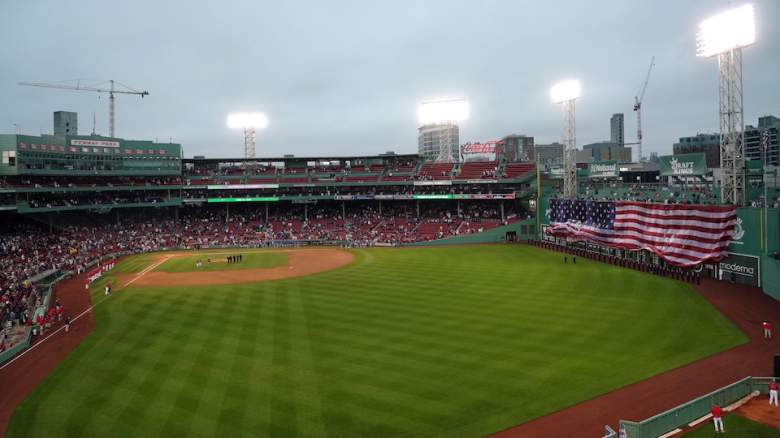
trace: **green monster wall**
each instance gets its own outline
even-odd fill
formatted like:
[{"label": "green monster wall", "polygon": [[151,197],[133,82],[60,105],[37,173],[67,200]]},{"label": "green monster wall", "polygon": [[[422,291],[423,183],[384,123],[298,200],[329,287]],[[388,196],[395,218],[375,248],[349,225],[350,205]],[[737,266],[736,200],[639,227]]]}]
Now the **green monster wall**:
[{"label": "green monster wall", "polygon": [[514,223],[506,226],[502,226],[478,233],[469,234],[413,244],[413,246],[432,246],[449,245],[466,244],[493,243],[505,241],[506,232],[517,232],[517,239],[521,241],[530,238],[535,238],[535,218],[523,221]]}]

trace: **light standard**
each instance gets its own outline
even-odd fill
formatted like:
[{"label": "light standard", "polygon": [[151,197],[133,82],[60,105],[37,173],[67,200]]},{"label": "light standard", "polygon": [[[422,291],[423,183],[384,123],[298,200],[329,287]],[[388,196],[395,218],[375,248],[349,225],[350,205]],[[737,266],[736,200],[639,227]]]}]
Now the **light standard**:
[{"label": "light standard", "polygon": [[576,151],[575,100],[581,95],[581,89],[579,81],[575,80],[568,80],[559,83],[553,86],[549,92],[554,103],[563,104],[564,118],[563,134],[564,154],[564,197],[569,198],[575,198],[577,194]]},{"label": "light standard", "polygon": [[255,151],[256,129],[263,129],[267,127],[269,122],[265,114],[261,113],[236,113],[228,115],[227,122],[229,128],[243,129],[244,153],[245,158],[255,158]]},{"label": "light standard", "polygon": [[748,4],[737,8],[731,9],[709,18],[700,23],[697,38],[697,57],[718,57],[719,83],[720,147],[720,154],[722,178],[721,187],[721,202],[740,205],[744,202],[745,176],[743,103],[742,48],[755,43],[755,27],[753,6]]}]

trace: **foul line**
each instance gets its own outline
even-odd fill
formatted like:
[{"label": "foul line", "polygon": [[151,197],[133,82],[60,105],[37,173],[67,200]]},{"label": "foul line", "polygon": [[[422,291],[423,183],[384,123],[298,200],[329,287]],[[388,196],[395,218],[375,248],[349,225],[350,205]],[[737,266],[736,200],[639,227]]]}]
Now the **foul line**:
[{"label": "foul line", "polygon": [[126,283],[125,283],[123,287],[126,287],[142,277],[144,275],[150,271],[154,269],[166,261],[171,257],[167,256],[158,262],[154,264],[149,266],[136,275],[135,277]]},{"label": "foul line", "polygon": [[[66,327],[63,325],[38,342],[29,347],[13,358],[1,366],[0,367],[0,371],[1,371],[47,340],[61,331]],[[130,281],[123,286],[125,287],[130,284],[169,259],[166,256],[163,260],[146,268],[139,273]],[[96,303],[90,306],[71,320],[71,324],[73,323],[94,309],[98,305],[110,298],[110,295],[105,297]]]}]

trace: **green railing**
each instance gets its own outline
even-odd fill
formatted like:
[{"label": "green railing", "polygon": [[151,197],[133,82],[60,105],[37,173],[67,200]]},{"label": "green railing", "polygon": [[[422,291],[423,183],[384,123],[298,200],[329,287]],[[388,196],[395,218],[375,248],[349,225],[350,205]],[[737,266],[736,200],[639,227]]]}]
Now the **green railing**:
[{"label": "green railing", "polygon": [[709,414],[713,404],[724,407],[734,403],[756,391],[767,393],[767,384],[771,378],[755,377],[747,377],[739,381],[664,412],[639,422],[620,420],[620,428],[624,429],[628,438],[656,438],[695,421]]}]

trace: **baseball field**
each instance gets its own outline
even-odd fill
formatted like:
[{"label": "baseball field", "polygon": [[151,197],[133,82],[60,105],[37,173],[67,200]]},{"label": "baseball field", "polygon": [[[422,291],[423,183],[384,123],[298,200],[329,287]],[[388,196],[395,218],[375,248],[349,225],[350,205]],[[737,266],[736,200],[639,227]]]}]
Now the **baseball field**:
[{"label": "baseball field", "polygon": [[[242,251],[246,265],[208,271],[194,267],[198,257],[222,257],[239,252],[165,253],[129,257],[91,288],[95,329],[15,411],[6,434],[13,437],[91,436],[480,436],[501,430],[745,342],[747,338],[686,283],[586,260],[563,264],[563,255],[524,245],[489,245],[439,248],[394,249]],[[101,289],[106,281],[114,281],[115,292],[106,298]]]}]

